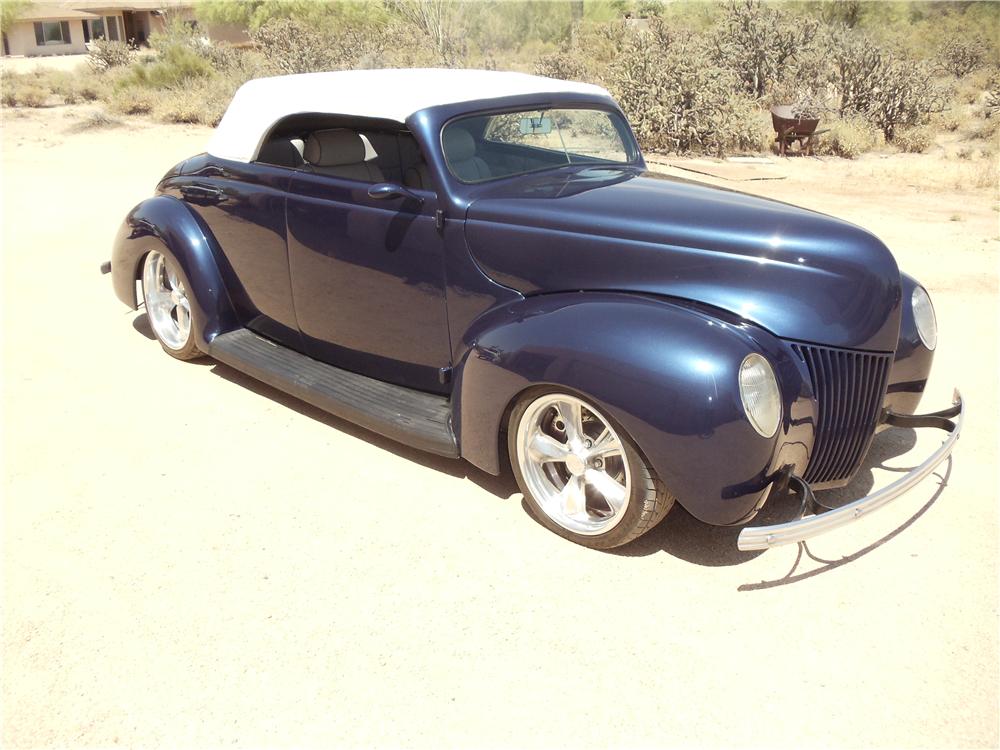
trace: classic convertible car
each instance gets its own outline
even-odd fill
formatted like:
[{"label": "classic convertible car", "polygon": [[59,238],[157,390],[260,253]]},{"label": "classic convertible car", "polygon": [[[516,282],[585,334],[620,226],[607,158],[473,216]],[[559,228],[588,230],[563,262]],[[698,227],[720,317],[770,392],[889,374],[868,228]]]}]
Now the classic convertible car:
[{"label": "classic convertible car", "polygon": [[[131,210],[117,236],[110,265],[116,295],[134,310],[143,303],[152,329],[166,353],[184,360],[204,354],[381,435],[499,474],[508,457],[527,503],[542,524],[574,542],[596,548],[622,546],[655,526],[677,500],[698,519],[716,525],[747,524],[767,502],[786,497],[799,512],[791,522],[741,530],[738,547],[755,550],[804,540],[879,508],[923,479],[952,452],[963,422],[960,396],[944,411],[913,417],[930,370],[938,332],[928,292],[900,269],[884,244],[862,228],[808,210],[647,171],[634,135],[616,102],[600,87],[513,73],[437,70],[384,70],[309,74],[254,80],[240,87],[206,150],[168,170],[152,196]],[[939,427],[947,433],[940,447],[917,468],[875,493],[831,510],[817,500],[813,490],[844,486],[859,469],[877,430],[890,426]]]}]

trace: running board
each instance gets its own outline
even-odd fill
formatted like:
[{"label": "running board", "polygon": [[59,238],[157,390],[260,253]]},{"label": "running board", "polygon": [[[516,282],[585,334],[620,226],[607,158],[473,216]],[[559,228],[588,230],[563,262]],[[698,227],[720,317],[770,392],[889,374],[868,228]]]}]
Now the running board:
[{"label": "running board", "polygon": [[451,424],[450,401],[446,398],[379,381],[323,363],[258,336],[245,328],[218,336],[211,342],[209,354],[214,358],[252,377],[346,420],[402,443],[443,456],[458,457],[459,453]]}]

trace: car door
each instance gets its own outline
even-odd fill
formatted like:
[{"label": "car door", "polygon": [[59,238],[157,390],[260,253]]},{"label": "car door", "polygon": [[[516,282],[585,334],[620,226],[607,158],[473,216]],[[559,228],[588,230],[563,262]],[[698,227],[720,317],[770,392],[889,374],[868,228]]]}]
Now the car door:
[{"label": "car door", "polygon": [[221,268],[230,295],[244,326],[295,349],[302,349],[290,287],[286,240],[285,213],[285,189],[293,170],[261,163],[246,164],[227,161],[204,164],[185,176],[170,191],[186,202],[208,227],[222,251]]},{"label": "car door", "polygon": [[297,172],[289,183],[287,206],[288,253],[295,312],[307,353],[320,360],[375,378],[424,391],[446,393],[451,356],[446,307],[443,243],[436,227],[437,198],[430,190],[413,190],[424,202],[404,198],[374,199],[367,194],[371,183],[323,174]]}]

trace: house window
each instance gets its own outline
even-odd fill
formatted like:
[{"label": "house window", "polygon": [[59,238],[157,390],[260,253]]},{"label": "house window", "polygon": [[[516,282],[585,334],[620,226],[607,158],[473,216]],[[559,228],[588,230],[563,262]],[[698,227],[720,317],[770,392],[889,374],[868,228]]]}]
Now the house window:
[{"label": "house window", "polygon": [[107,39],[115,41],[119,41],[121,36],[120,33],[119,20],[117,16],[106,17],[85,21],[86,41],[93,39]]},{"label": "house window", "polygon": [[68,22],[56,22],[38,22],[34,23],[35,38],[38,46],[70,44],[71,40]]}]

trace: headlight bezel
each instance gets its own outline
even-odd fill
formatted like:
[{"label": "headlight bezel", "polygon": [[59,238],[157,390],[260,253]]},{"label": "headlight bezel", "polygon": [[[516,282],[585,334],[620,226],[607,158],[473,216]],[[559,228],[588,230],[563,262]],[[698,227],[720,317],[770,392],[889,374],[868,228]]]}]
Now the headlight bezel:
[{"label": "headlight bezel", "polygon": [[934,351],[938,342],[938,328],[934,306],[929,294],[922,285],[917,284],[911,293],[910,304],[915,326],[918,336],[925,347],[930,351]]},{"label": "headlight bezel", "polygon": [[741,403],[746,418],[757,433],[763,437],[769,439],[775,436],[782,422],[783,412],[781,393],[774,370],[769,361],[759,353],[754,352],[746,356],[740,364],[737,380]]}]

